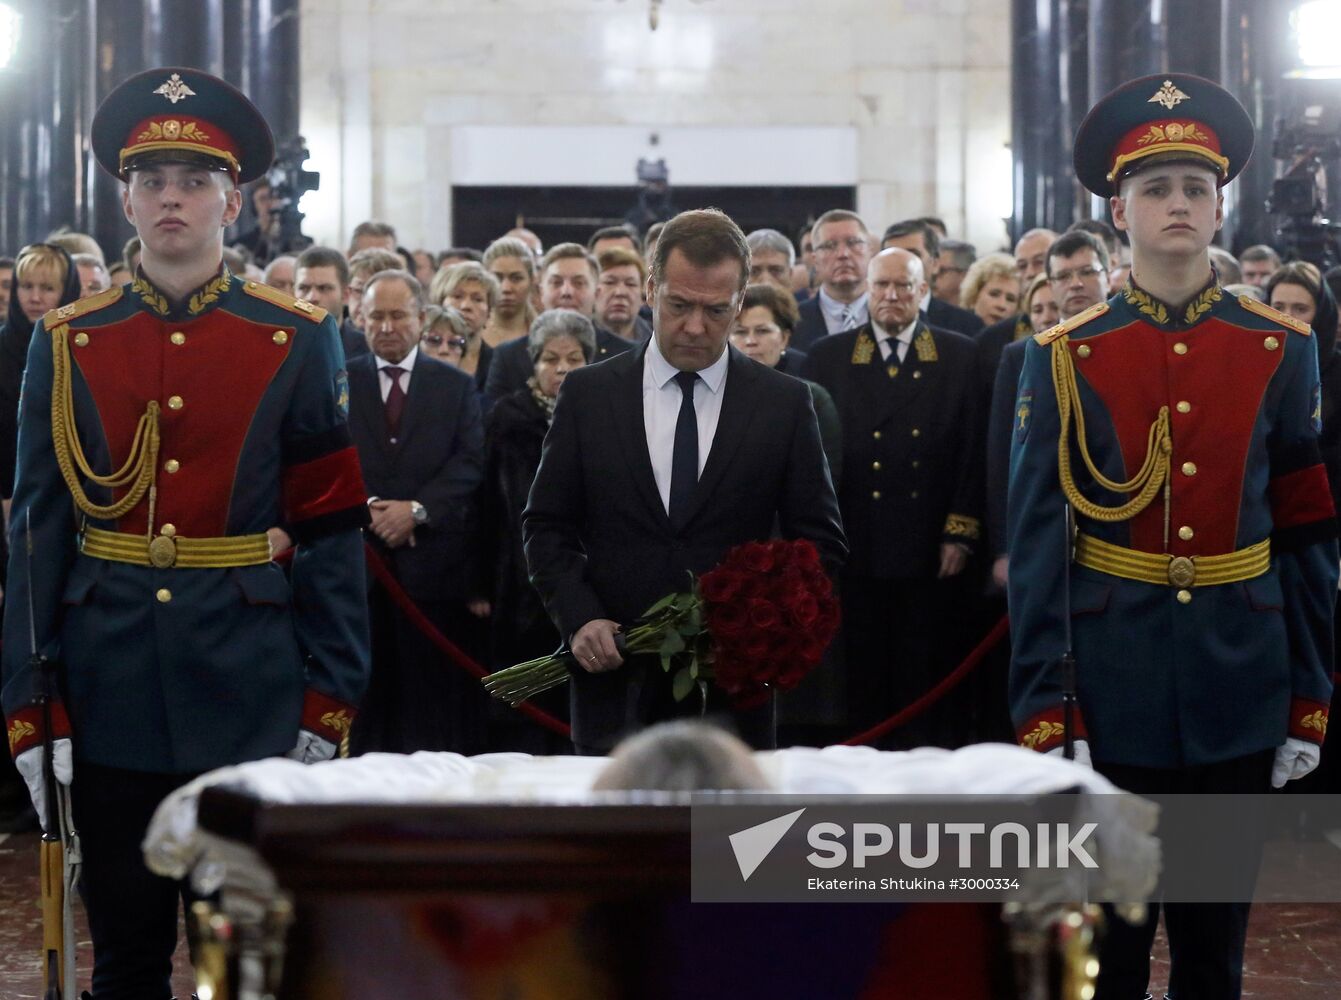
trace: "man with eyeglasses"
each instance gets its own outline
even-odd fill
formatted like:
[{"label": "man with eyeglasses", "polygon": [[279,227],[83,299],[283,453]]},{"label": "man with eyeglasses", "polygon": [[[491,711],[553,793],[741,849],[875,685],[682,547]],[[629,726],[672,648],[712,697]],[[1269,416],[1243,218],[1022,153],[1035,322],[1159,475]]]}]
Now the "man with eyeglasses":
[{"label": "man with eyeglasses", "polygon": [[[350,426],[367,486],[371,519],[368,539],[406,592],[439,630],[460,643],[476,626],[466,607],[471,581],[469,543],[472,498],[483,477],[483,430],[481,410],[472,377],[419,349],[426,309],[423,288],[409,271],[394,269],[374,274],[364,291],[365,332],[371,352],[349,363]],[[371,587],[372,674],[363,709],[350,737],[354,751],[411,752],[437,749],[473,754],[482,751],[488,699],[475,679],[444,664],[440,653],[404,615],[379,584]]]},{"label": "man with eyeglasses", "polygon": [[983,330],[984,324],[981,318],[972,311],[934,297],[929,289],[936,276],[940,243],[939,231],[926,219],[909,219],[894,223],[886,229],[881,241],[881,250],[896,247],[910,251],[921,259],[928,284],[928,289],[919,303],[919,307],[928,324],[935,328],[957,332],[973,337]]},{"label": "man with eyeglasses", "polygon": [[818,293],[799,305],[800,321],[792,339],[792,346],[799,351],[807,351],[810,345],[831,334],[857,329],[870,320],[866,279],[867,265],[871,255],[870,234],[862,218],[852,211],[834,209],[821,214],[812,228],[816,275],[820,285]]},{"label": "man with eyeglasses", "polygon": [[[842,588],[850,724],[864,729],[912,702],[937,682],[948,631],[940,626],[956,596],[966,561],[980,540],[981,471],[977,425],[978,403],[972,379],[975,349],[969,337],[929,327],[918,307],[927,289],[921,258],[911,251],[893,247],[872,258],[868,270],[872,317],[856,330],[825,337],[814,344],[800,374],[828,389],[838,407],[843,430],[843,475],[839,488],[840,507],[851,550]],[[926,744],[952,745],[962,730],[942,707],[892,734],[890,744],[906,748]]]}]

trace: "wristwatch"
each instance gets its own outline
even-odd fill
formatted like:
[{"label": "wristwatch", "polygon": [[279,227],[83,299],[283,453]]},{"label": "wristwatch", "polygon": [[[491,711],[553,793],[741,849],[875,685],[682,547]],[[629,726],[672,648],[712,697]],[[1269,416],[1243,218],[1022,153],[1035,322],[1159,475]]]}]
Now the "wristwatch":
[{"label": "wristwatch", "polygon": [[428,514],[425,507],[416,500],[410,500],[410,507],[412,518],[416,526],[421,526],[426,524],[428,520]]}]

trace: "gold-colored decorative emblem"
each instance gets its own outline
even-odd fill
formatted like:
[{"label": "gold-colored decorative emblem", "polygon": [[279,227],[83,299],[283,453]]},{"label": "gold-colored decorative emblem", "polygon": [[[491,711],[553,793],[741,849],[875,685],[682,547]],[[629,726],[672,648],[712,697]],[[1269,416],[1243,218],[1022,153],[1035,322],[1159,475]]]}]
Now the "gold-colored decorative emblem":
[{"label": "gold-colored decorative emblem", "polygon": [[856,339],[851,358],[851,363],[855,365],[863,365],[871,363],[875,350],[875,340],[868,331],[863,330]]},{"label": "gold-colored decorative emblem", "polygon": [[137,276],[132,283],[132,289],[148,307],[161,316],[166,316],[170,308],[166,297],[159,292],[145,279]]},{"label": "gold-colored decorative emblem", "polygon": [[1023,432],[1026,428],[1031,409],[1030,405],[1026,402],[1022,402],[1017,410],[1016,414],[1018,421],[1017,430]]},{"label": "gold-colored decorative emblem", "polygon": [[1127,302],[1137,308],[1140,314],[1147,316],[1157,324],[1165,325],[1169,323],[1169,316],[1166,306],[1154,299],[1147,293],[1129,282],[1123,289],[1123,295]]},{"label": "gold-colored decorative emblem", "polygon": [[181,100],[190,96],[196,96],[194,91],[183,81],[177,73],[173,73],[168,80],[153,91],[154,94],[161,95],[165,97],[174,105]]},{"label": "gold-colored decorative emblem", "polygon": [[59,320],[66,320],[73,316],[78,309],[78,303],[74,302],[59,307],[56,311],[56,318]]},{"label": "gold-colored decorative emblem", "polygon": [[1022,746],[1032,749],[1044,744],[1054,738],[1065,736],[1065,724],[1045,721],[1040,723],[1035,729],[1023,737],[1021,741]]},{"label": "gold-colored decorative emblem", "polygon": [[923,328],[913,341],[919,362],[938,362],[938,355],[934,338],[929,329]]},{"label": "gold-colored decorative emblem", "polygon": [[75,335],[74,340],[76,347],[84,347],[88,345],[89,341],[89,337],[87,333],[81,331]]},{"label": "gold-colored decorative emblem", "polygon": [[209,135],[198,128],[194,122],[184,123],[171,118],[161,123],[151,122],[136,137],[136,142],[167,141],[188,141],[202,143],[209,140]]},{"label": "gold-colored decorative emblem", "polygon": [[188,304],[188,311],[193,315],[202,312],[208,306],[218,300],[219,296],[227,291],[230,285],[230,273],[225,267],[219,275],[194,294]]},{"label": "gold-colored decorative emblem", "polygon": [[155,538],[150,542],[148,551],[150,563],[156,568],[163,569],[170,568],[175,564],[177,555],[175,541],[169,537],[160,536]]},{"label": "gold-colored decorative emblem", "polygon": [[1092,349],[1090,345],[1086,344],[1080,344],[1076,350],[1077,356],[1082,359],[1085,359],[1090,357],[1092,353]]},{"label": "gold-colored decorative emblem", "polygon": [[1173,586],[1180,588],[1186,588],[1191,586],[1195,583],[1196,575],[1195,565],[1192,559],[1188,557],[1180,556],[1172,559],[1169,564],[1167,572],[1169,583]]},{"label": "gold-colored decorative emblem", "polygon": [[1316,730],[1321,734],[1325,734],[1327,729],[1328,717],[1324,711],[1317,710],[1312,713],[1303,717],[1300,721],[1299,725],[1303,728]]},{"label": "gold-colored decorative emblem", "polygon": [[315,307],[311,302],[297,298],[294,302],[294,308],[308,314],[313,313]]},{"label": "gold-colored decorative emblem", "polygon": [[887,364],[886,371],[889,378],[894,378],[898,376],[900,369],[898,365],[890,363],[892,364]]},{"label": "gold-colored decorative emblem", "polygon": [[1189,96],[1174,85],[1171,80],[1165,80],[1161,87],[1146,103],[1158,103],[1170,111],[1183,101],[1191,100]]},{"label": "gold-colored decorative emblem", "polygon": [[277,345],[284,346],[288,340],[288,332],[280,330],[282,331],[275,331],[272,335],[272,341]]},{"label": "gold-colored decorative emblem", "polygon": [[944,531],[945,536],[975,540],[981,536],[981,524],[980,519],[952,513],[947,516]]},{"label": "gold-colored decorative emblem", "polygon": [[1218,283],[1214,283],[1209,286],[1187,306],[1184,316],[1184,322],[1190,325],[1194,323],[1210,310],[1214,304],[1220,301],[1222,297],[1222,290]]},{"label": "gold-colored decorative emblem", "polygon": [[352,720],[346,710],[342,709],[324,714],[320,717],[320,724],[342,735],[348,734],[352,724]]},{"label": "gold-colored decorative emblem", "polygon": [[1280,345],[1278,338],[1271,336],[1267,336],[1264,341],[1264,348],[1268,351],[1274,351],[1278,349]]},{"label": "gold-colored decorative emblem", "polygon": [[36,733],[36,729],[32,724],[22,720],[16,720],[11,725],[8,731],[8,740],[11,753],[23,741]]}]

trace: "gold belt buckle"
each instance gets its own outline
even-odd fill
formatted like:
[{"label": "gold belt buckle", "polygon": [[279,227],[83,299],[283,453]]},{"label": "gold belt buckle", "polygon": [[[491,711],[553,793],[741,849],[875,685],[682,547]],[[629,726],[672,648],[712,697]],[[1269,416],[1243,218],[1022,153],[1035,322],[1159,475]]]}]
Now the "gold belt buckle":
[{"label": "gold belt buckle", "polygon": [[161,535],[151,540],[148,549],[150,563],[156,568],[162,569],[171,567],[175,564],[177,556],[176,544],[173,538]]},{"label": "gold belt buckle", "polygon": [[1170,584],[1179,588],[1186,588],[1195,585],[1196,573],[1195,563],[1191,557],[1173,557],[1168,564],[1167,575]]}]

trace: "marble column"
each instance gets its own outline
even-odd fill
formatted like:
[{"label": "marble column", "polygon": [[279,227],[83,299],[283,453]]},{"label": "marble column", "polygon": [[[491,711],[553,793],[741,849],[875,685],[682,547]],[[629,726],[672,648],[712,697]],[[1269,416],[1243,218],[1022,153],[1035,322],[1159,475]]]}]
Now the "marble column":
[{"label": "marble column", "polygon": [[1056,16],[1057,3],[1052,0],[1037,3],[1017,0],[1013,6],[1012,112],[1012,142],[1014,174],[1013,216],[1010,236],[1013,243],[1027,229],[1050,224],[1057,200],[1057,169],[1062,156],[1061,137],[1057,125],[1056,99],[1060,91],[1058,26]]}]

